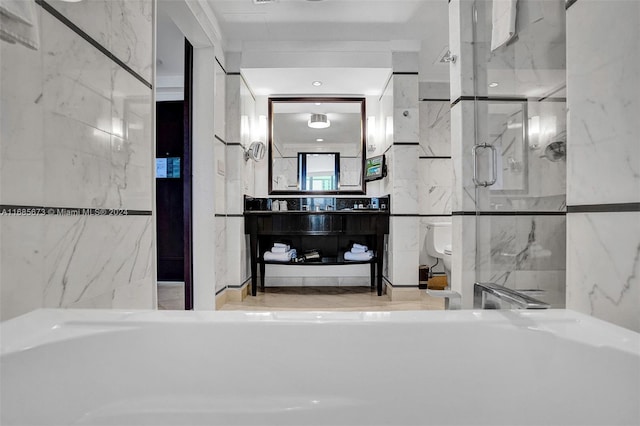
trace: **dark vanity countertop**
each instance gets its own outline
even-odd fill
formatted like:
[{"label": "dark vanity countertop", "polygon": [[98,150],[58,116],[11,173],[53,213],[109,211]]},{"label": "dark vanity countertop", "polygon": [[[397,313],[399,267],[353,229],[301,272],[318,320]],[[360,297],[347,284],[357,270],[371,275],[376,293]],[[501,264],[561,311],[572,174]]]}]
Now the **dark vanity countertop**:
[{"label": "dark vanity countertop", "polygon": [[311,214],[315,215],[326,214],[372,214],[389,215],[389,210],[375,209],[366,209],[353,209],[331,210],[312,211],[308,210],[288,210],[282,211],[260,210],[251,210],[243,212],[246,215],[288,215]]}]

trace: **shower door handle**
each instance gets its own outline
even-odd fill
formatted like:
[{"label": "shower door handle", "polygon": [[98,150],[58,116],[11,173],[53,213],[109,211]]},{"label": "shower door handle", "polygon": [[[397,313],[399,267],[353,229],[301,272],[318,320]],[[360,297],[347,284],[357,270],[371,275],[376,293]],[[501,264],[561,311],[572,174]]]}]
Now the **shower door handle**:
[{"label": "shower door handle", "polygon": [[[472,149],[473,161],[473,181],[476,186],[488,187],[496,183],[497,179],[497,149],[493,145],[486,143],[480,144],[475,144]],[[492,179],[488,181],[482,181],[478,180],[478,169],[477,165],[478,151],[480,149],[491,149],[492,153]]]}]

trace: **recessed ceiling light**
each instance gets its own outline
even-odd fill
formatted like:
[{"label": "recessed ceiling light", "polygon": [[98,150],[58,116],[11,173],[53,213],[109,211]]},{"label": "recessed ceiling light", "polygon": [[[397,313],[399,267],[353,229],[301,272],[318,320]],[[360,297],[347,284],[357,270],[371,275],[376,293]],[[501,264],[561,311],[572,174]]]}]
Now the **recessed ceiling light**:
[{"label": "recessed ceiling light", "polygon": [[492,82],[487,85],[492,88],[499,86],[500,85],[496,82]]},{"label": "recessed ceiling light", "polygon": [[318,102],[314,104],[317,106],[322,105],[320,104],[322,103]]},{"label": "recessed ceiling light", "polygon": [[321,138],[319,138],[315,140],[317,141],[315,142],[322,142],[325,140]]},{"label": "recessed ceiling light", "polygon": [[322,82],[320,81],[313,81],[312,84],[313,86],[318,87],[322,85]]}]

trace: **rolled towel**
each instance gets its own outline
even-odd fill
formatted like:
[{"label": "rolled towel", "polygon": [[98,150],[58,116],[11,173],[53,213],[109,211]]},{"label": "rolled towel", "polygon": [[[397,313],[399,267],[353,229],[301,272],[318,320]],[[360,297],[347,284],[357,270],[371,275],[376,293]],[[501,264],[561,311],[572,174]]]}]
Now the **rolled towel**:
[{"label": "rolled towel", "polygon": [[296,257],[297,254],[296,249],[291,249],[283,253],[274,253],[270,251],[265,252],[263,257],[265,261],[271,261],[288,262],[292,259]]},{"label": "rolled towel", "polygon": [[374,255],[373,251],[370,250],[368,251],[360,253],[346,252],[345,251],[344,258],[347,261],[366,261],[372,259]]},{"label": "rolled towel", "polygon": [[290,250],[290,246],[287,245],[283,247],[274,245],[271,249],[271,252],[276,253],[284,253]]},{"label": "rolled towel", "polygon": [[289,248],[289,245],[285,244],[286,243],[275,242],[273,245],[273,247],[286,247],[288,251]]},{"label": "rolled towel", "polygon": [[362,253],[368,251],[368,247],[366,245],[362,245],[357,243],[354,243],[351,250],[352,253]]}]

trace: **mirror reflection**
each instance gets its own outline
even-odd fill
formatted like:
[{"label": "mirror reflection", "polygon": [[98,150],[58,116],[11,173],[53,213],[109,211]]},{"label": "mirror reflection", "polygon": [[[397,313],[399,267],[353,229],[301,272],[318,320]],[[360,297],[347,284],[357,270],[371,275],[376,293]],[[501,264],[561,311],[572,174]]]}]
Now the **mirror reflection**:
[{"label": "mirror reflection", "polygon": [[298,169],[301,177],[300,181],[302,190],[320,191],[332,191],[338,189],[339,172],[340,168],[339,163],[340,156],[339,153],[329,153],[325,154],[317,153],[299,153]]},{"label": "mirror reflection", "polygon": [[364,186],[362,177],[364,156],[364,98],[271,98],[269,102],[270,133],[269,194],[364,194]]}]

